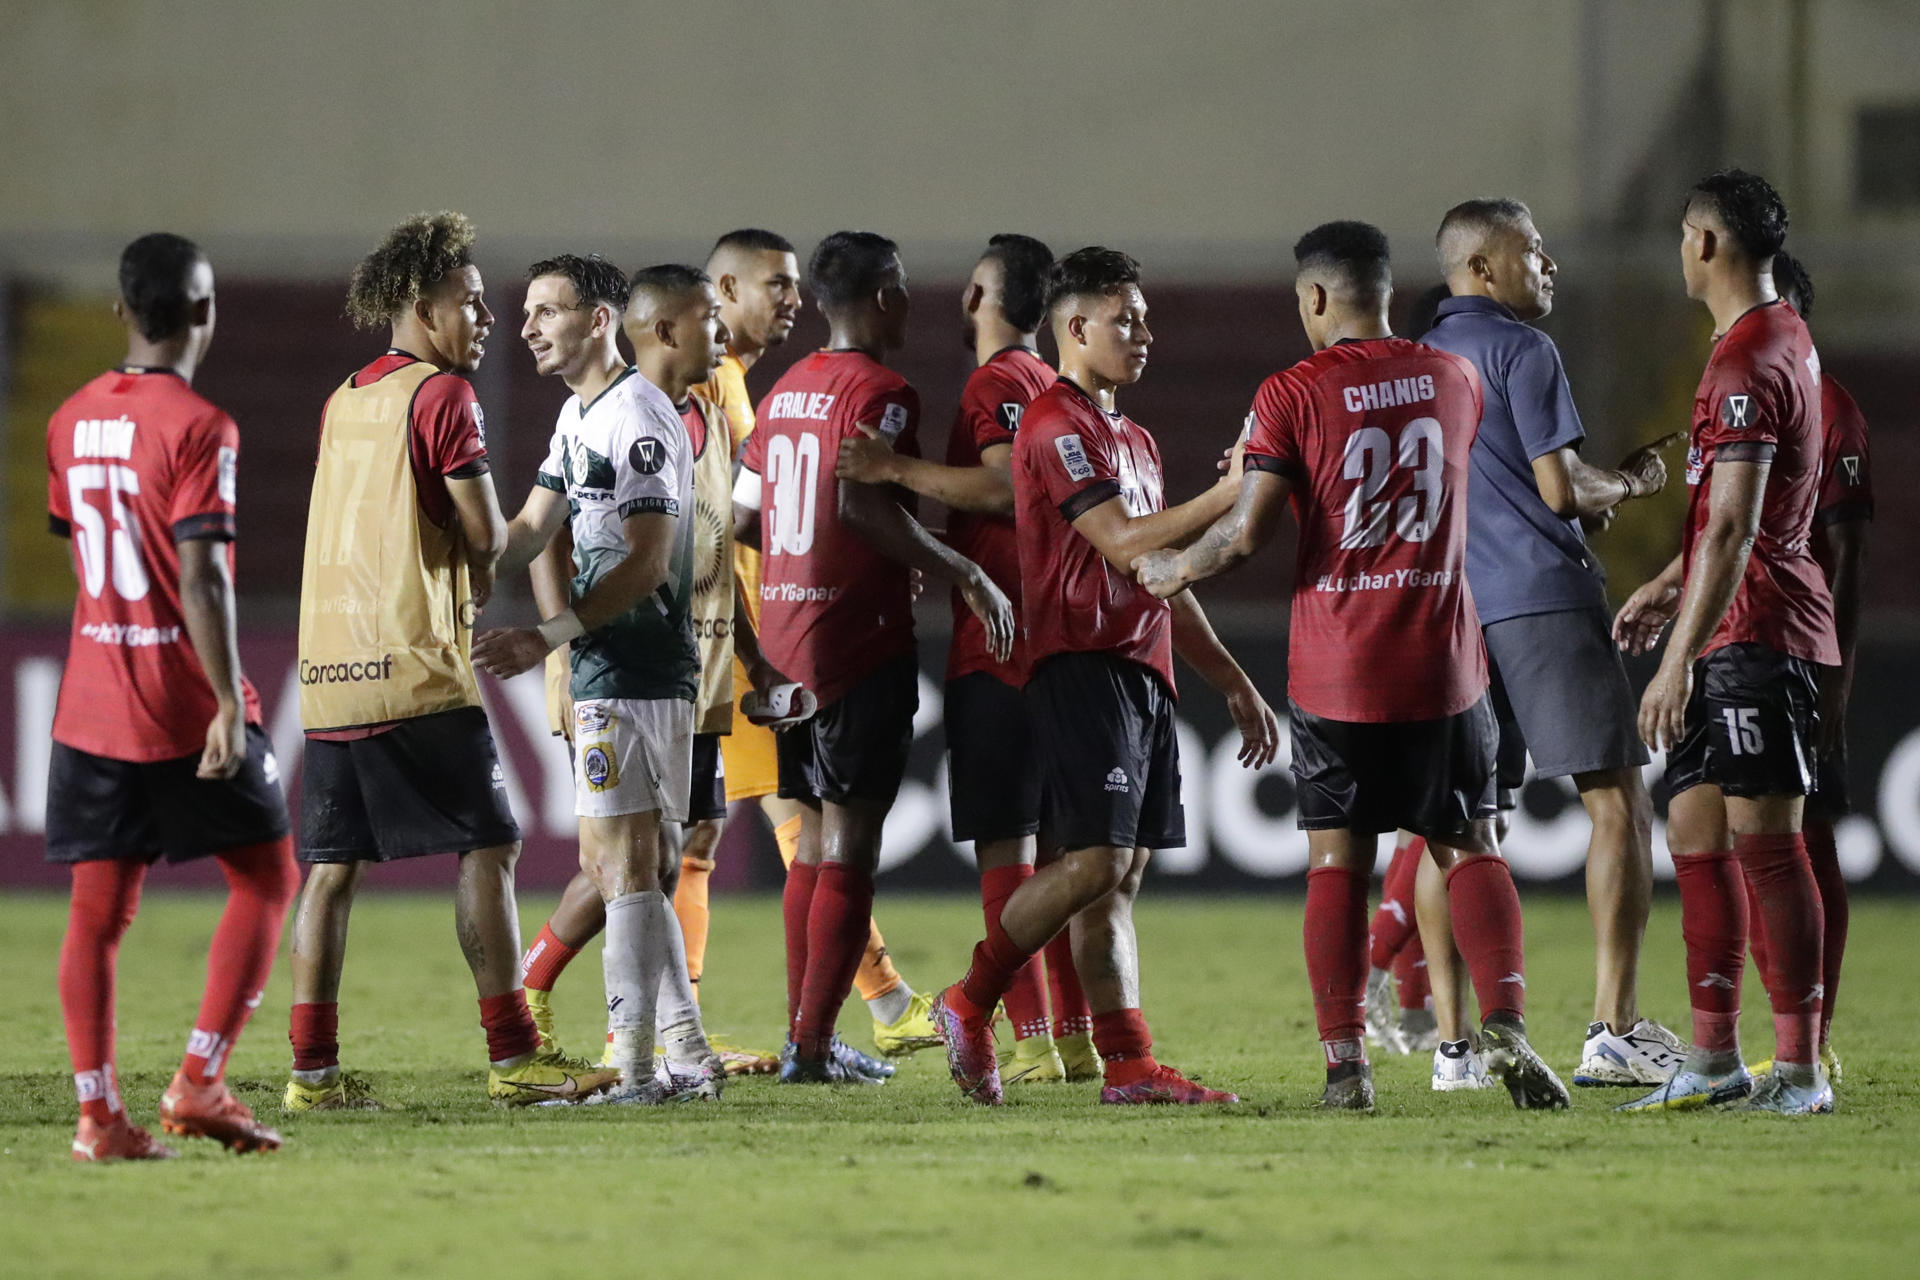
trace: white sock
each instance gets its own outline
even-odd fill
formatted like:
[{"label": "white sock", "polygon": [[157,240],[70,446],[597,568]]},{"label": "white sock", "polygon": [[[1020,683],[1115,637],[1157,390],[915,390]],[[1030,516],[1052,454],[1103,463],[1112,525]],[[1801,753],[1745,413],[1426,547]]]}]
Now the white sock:
[{"label": "white sock", "polygon": [[882,1023],[891,1024],[898,1021],[907,1011],[915,992],[903,978],[893,989],[865,1002],[873,1017]]},{"label": "white sock", "polygon": [[671,906],[658,890],[623,895],[607,902],[603,955],[603,971],[612,1051],[611,1062],[630,1086],[651,1078],[655,1008],[661,979],[659,946],[648,943],[660,933],[659,916],[672,917]]},{"label": "white sock", "polygon": [[679,1063],[698,1062],[712,1052],[703,1029],[699,1006],[695,998],[686,959],[683,933],[674,912],[669,907],[657,932],[664,948],[655,1016],[659,1039],[669,1060]]}]

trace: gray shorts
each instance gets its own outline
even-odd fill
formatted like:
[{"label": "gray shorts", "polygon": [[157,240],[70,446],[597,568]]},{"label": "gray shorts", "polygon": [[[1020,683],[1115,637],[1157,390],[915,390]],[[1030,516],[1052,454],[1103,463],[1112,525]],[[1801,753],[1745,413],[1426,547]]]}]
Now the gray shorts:
[{"label": "gray shorts", "polygon": [[1483,628],[1501,720],[1501,783],[1516,788],[1518,777],[1509,778],[1530,754],[1536,776],[1554,777],[1645,765],[1651,757],[1637,733],[1638,702],[1610,633],[1610,620],[1603,609],[1579,609],[1515,617]]}]

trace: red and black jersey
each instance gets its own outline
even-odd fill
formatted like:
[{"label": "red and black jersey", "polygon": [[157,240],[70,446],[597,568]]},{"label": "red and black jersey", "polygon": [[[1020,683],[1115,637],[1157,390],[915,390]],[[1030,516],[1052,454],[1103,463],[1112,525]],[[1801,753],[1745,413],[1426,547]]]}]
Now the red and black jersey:
[{"label": "red and black jersey", "polygon": [[1702,653],[1736,643],[1754,643],[1812,662],[1834,666],[1839,660],[1830,590],[1811,549],[1811,532],[1821,486],[1820,375],[1818,357],[1805,324],[1783,299],[1750,309],[1718,340],[1696,393],[1687,468],[1689,507],[1682,548],[1684,572],[1691,575],[1695,544],[1707,525],[1712,471],[1717,462],[1769,462],[1758,533],[1733,602]]},{"label": "red and black jersey", "polygon": [[[996,353],[972,372],[962,393],[958,415],[950,433],[946,461],[954,467],[977,467],[986,448],[1012,444],[1027,405],[1056,380],[1055,370],[1028,347],[1014,345]],[[1019,556],[1014,518],[955,510],[950,514],[947,542],[980,567],[1009,596],[1018,620],[1021,600]],[[1025,647],[1018,637],[1008,662],[1001,664],[991,656],[984,626],[955,591],[952,600],[954,631],[946,673],[948,680],[983,671],[1015,687],[1025,684]]]},{"label": "red and black jersey", "polygon": [[903,377],[861,352],[832,350],[806,356],[785,373],[760,404],[756,426],[742,453],[742,470],[759,477],[762,574],[759,642],[771,664],[813,691],[824,706],[837,700],[876,667],[914,647],[909,570],[881,553],[840,521],[835,470],[841,442],[857,434],[860,423],[881,431],[899,452],[917,455],[918,395]]},{"label": "red and black jersey", "polygon": [[[199,538],[221,539],[231,572],[239,435],[233,420],[170,371],[119,369],[96,377],[63,403],[48,424],[49,518],[54,533],[70,538],[78,588],[69,651],[53,727],[54,740],[87,753],[133,763],[175,759],[200,752],[218,704],[191,642],[181,608],[179,542]],[[242,680],[247,721],[262,719],[256,691]]]},{"label": "red and black jersey", "polygon": [[1122,414],[1106,412],[1076,384],[1063,378],[1029,402],[1014,441],[1013,473],[1027,671],[1051,655],[1068,652],[1103,652],[1146,666],[1174,692],[1170,607],[1140,586],[1131,574],[1114,568],[1091,542],[1071,529],[1075,519],[1117,497],[1136,518],[1165,508],[1161,460],[1153,437]]},{"label": "red and black jersey", "polygon": [[1822,434],[1821,481],[1815,516],[1816,529],[1827,524],[1853,520],[1873,520],[1874,500],[1867,424],[1855,400],[1837,380],[1823,370],[1820,383],[1820,401]]},{"label": "red and black jersey", "polygon": [[1289,644],[1289,695],[1301,708],[1326,720],[1367,723],[1423,721],[1454,715],[1472,705],[1489,687],[1484,645],[1464,570],[1469,455],[1481,415],[1482,389],[1473,364],[1455,355],[1397,338],[1340,341],[1266,380],[1253,401],[1245,466],[1274,472],[1288,479],[1300,532]]}]

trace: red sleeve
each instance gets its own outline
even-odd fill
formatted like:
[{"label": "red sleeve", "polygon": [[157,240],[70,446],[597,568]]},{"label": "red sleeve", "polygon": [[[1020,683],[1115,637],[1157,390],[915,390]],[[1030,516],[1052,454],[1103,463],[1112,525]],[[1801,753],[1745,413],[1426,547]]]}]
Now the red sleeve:
[{"label": "red sleeve", "polygon": [[1716,461],[1771,462],[1777,448],[1782,417],[1780,393],[1775,379],[1758,367],[1745,350],[1732,351],[1714,365],[1708,420],[1696,443],[1712,450]]},{"label": "red sleeve", "polygon": [[232,540],[236,535],[235,509],[239,434],[234,421],[223,413],[215,413],[197,422],[186,437],[175,462],[172,497],[168,518],[175,542],[201,538]]},{"label": "red sleeve", "polygon": [[920,412],[920,402],[916,391],[909,385],[902,384],[874,391],[861,401],[851,418],[851,422],[873,426],[888,440],[898,454],[919,457],[917,434]]},{"label": "red sleeve", "polygon": [[1874,506],[1867,427],[1854,401],[1843,392],[1836,394],[1824,394],[1823,450],[1821,487],[1815,519],[1822,524],[1873,518]]},{"label": "red sleeve", "polygon": [[1292,380],[1280,373],[1267,378],[1257,393],[1248,417],[1248,443],[1245,455],[1247,467],[1270,471],[1292,479],[1299,478],[1301,471],[1299,425],[1305,401]]},{"label": "red sleeve", "polygon": [[970,376],[963,391],[957,428],[977,454],[991,447],[1012,444],[1025,404],[1008,381],[998,375],[991,365],[985,365]]},{"label": "red sleeve", "polygon": [[56,440],[70,440],[70,428],[56,417],[49,425],[47,449],[48,475],[48,509],[50,531],[57,536],[68,537],[71,533],[71,512],[68,492],[61,470],[62,448],[56,445]]},{"label": "red sleeve", "polygon": [[764,444],[765,432],[757,425],[747,436],[741,447],[739,460],[742,468],[757,475],[762,474],[764,470],[765,449]]},{"label": "red sleeve", "polygon": [[488,470],[482,411],[469,382],[458,376],[443,374],[431,377],[417,390],[412,412],[414,461],[421,473],[462,478],[485,474]]},{"label": "red sleeve", "polygon": [[1044,412],[1026,425],[1034,458],[1038,460],[1033,470],[1039,477],[1049,501],[1055,504],[1069,524],[1096,507],[1120,495],[1122,487],[1109,440],[1102,432],[1081,432],[1079,423],[1068,413]]}]

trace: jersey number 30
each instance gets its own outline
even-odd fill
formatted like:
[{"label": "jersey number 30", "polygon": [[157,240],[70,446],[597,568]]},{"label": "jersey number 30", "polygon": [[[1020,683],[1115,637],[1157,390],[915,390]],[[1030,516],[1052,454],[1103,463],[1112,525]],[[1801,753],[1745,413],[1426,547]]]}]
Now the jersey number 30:
[{"label": "jersey number 30", "polygon": [[[1347,495],[1340,546],[1343,550],[1379,547],[1386,541],[1391,513],[1392,531],[1408,542],[1426,542],[1437,526],[1443,493],[1444,461],[1441,424],[1434,418],[1421,416],[1404,425],[1396,442],[1385,429],[1370,426],[1358,429],[1347,438],[1342,476],[1360,483]],[[1413,493],[1394,500],[1380,500],[1395,467],[1411,472]]]},{"label": "jersey number 30", "polygon": [[[73,530],[80,555],[83,585],[90,597],[100,598],[105,585],[110,564],[114,589],[123,600],[136,601],[146,597],[150,585],[141,550],[139,529],[123,501],[123,495],[137,495],[140,491],[138,474],[132,468],[118,465],[78,464],[68,467],[68,485]],[[98,490],[105,492],[105,513],[87,497]],[[113,522],[110,536],[108,518]]]},{"label": "jersey number 30", "polygon": [[775,436],[768,441],[765,463],[765,479],[771,491],[770,509],[772,529],[765,536],[766,555],[790,554],[803,555],[810,551],[814,538],[821,445],[818,435],[804,434],[796,437]]}]

